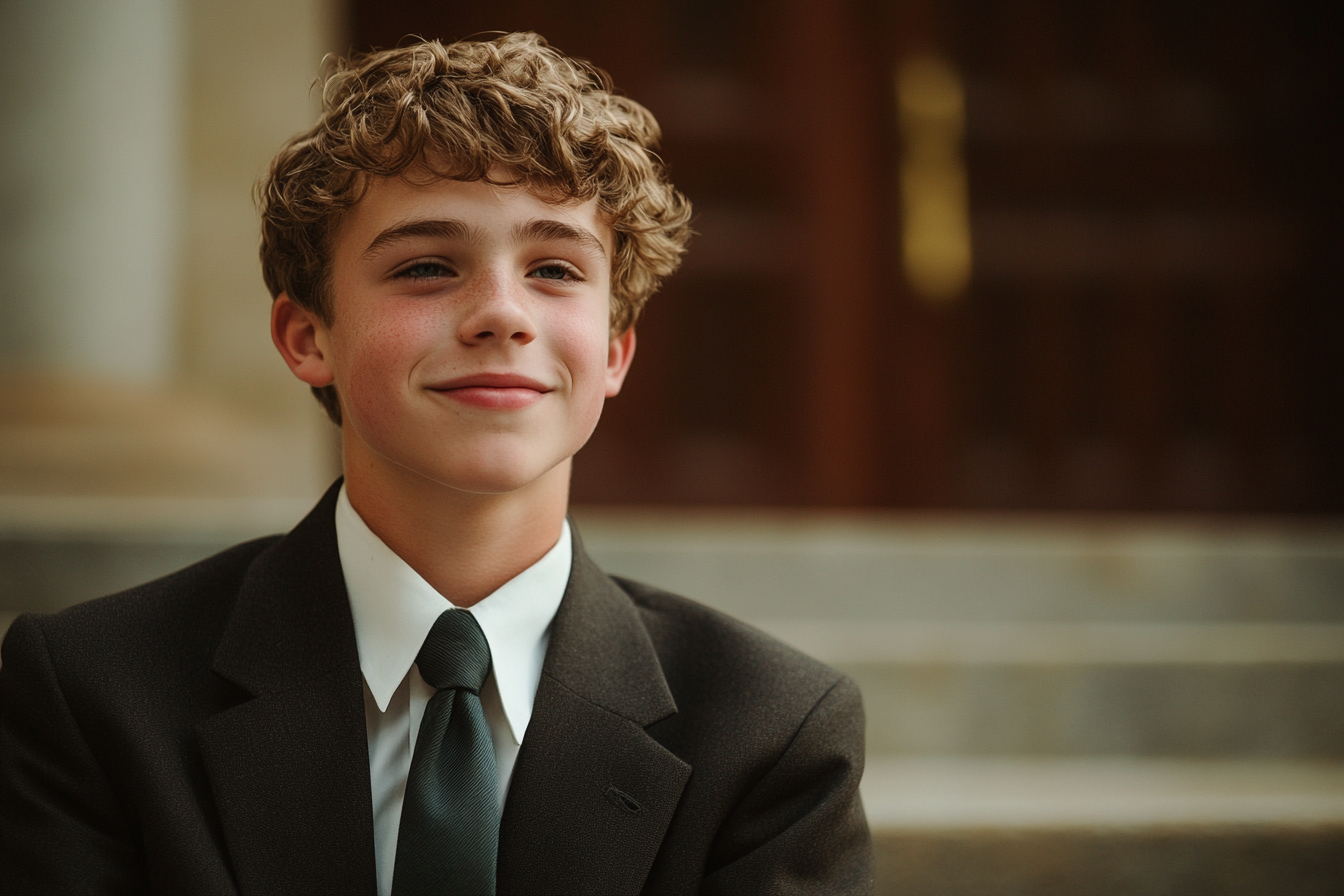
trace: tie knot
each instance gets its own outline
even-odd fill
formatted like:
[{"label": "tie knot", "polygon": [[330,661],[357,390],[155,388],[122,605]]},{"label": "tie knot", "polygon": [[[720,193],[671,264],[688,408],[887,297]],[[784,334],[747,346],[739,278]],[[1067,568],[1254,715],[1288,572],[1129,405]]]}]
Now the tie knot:
[{"label": "tie knot", "polygon": [[417,663],[421,677],[435,689],[459,689],[478,694],[489,672],[491,660],[489,646],[481,629],[471,613],[461,610],[451,609],[443,612],[435,622],[417,656]]}]

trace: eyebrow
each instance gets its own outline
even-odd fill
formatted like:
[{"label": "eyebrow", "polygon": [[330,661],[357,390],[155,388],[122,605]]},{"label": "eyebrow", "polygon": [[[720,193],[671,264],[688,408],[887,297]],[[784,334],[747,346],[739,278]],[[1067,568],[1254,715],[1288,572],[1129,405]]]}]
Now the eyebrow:
[{"label": "eyebrow", "polygon": [[607,250],[599,238],[588,230],[564,222],[547,219],[536,219],[514,227],[514,238],[520,240],[558,240],[575,242],[597,253],[603,260],[607,260]]},{"label": "eyebrow", "polygon": [[[401,240],[425,237],[473,242],[480,239],[481,231],[457,219],[424,219],[398,224],[379,233],[362,253],[367,258],[389,245]],[[607,260],[607,251],[600,239],[588,230],[564,222],[548,219],[536,219],[514,226],[512,236],[516,241],[537,240],[558,240],[574,242],[597,253],[603,260]]]},{"label": "eyebrow", "polygon": [[400,240],[427,237],[471,242],[479,239],[479,231],[456,219],[427,219],[407,222],[393,226],[379,233],[371,242],[362,255],[366,258],[372,256],[385,247]]}]

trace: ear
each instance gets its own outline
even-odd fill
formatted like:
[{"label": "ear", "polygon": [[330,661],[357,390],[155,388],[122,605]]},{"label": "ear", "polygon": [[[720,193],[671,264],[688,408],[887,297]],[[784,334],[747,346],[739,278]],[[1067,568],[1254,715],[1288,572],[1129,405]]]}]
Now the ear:
[{"label": "ear", "polygon": [[606,397],[610,398],[619,394],[633,358],[636,347],[636,334],[632,325],[624,332],[610,339],[606,372]]},{"label": "ear", "polygon": [[271,336],[274,344],[296,377],[310,386],[320,388],[331,384],[334,380],[334,373],[329,362],[329,341],[327,329],[314,313],[297,304],[284,292],[273,300],[271,320]]}]

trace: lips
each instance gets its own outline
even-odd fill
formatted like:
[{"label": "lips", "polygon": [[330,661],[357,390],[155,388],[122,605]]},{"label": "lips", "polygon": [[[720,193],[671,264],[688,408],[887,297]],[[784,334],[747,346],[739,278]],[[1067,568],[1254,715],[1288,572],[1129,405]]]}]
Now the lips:
[{"label": "lips", "polygon": [[525,408],[537,403],[545,393],[552,391],[550,387],[536,380],[521,375],[506,373],[484,373],[454,379],[429,386],[430,390],[464,404],[479,408],[505,410]]}]

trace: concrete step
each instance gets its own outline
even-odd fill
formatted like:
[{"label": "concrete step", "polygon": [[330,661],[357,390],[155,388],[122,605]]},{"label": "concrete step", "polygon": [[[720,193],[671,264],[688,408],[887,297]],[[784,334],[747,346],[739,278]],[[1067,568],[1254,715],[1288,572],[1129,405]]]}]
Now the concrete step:
[{"label": "concrete step", "polygon": [[231,496],[318,496],[335,473],[331,428],[320,418],[320,410],[298,393],[269,389],[263,403],[242,399],[246,386],[229,401],[209,392],[115,378],[23,372],[10,368],[0,378],[0,495],[36,498],[95,495],[109,497],[196,495],[231,500]]},{"label": "concrete step", "polygon": [[1338,896],[1344,889],[1344,825],[1282,825],[1260,826],[1227,825],[1138,827],[1097,830],[1073,828],[874,831],[878,896]]},{"label": "concrete step", "polygon": [[868,744],[870,753],[1021,754],[1128,754],[1144,756],[1344,759],[1344,624],[1157,623],[946,623],[758,620],[761,628],[852,675],[862,688],[868,717]]},{"label": "concrete step", "polygon": [[1339,520],[929,514],[723,513],[579,509],[575,511],[587,548],[605,569],[691,596],[741,617],[766,619],[1012,621],[1344,621],[1344,524]]},{"label": "concrete step", "polygon": [[878,754],[868,758],[862,789],[870,824],[884,830],[913,829],[1072,828],[1097,829],[1191,825],[1263,825],[1286,824],[1344,825],[1344,762],[1143,759],[1131,757],[1003,757],[895,756]]},{"label": "concrete step", "polygon": [[312,507],[310,498],[209,498],[0,495],[0,611],[50,611],[127,588],[173,571],[244,540],[289,529]]},{"label": "concrete step", "polygon": [[1150,894],[1338,894],[1344,886],[1344,764],[1110,759],[894,757],[870,756],[862,788],[877,850],[879,893],[965,896],[1028,894],[1035,896],[1146,896]]}]

